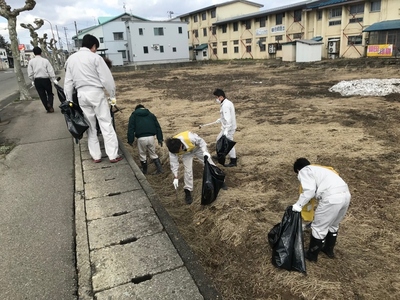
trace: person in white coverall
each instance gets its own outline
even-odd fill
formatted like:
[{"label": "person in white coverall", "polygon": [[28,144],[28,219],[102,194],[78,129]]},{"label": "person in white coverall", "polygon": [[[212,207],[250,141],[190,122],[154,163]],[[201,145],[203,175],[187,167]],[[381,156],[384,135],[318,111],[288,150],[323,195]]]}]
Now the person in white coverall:
[{"label": "person in white coverall", "polygon": [[173,185],[177,190],[179,182],[178,178],[179,160],[179,156],[181,156],[184,168],[184,181],[185,201],[187,204],[191,204],[193,200],[191,194],[193,190],[193,158],[196,157],[204,164],[204,157],[207,156],[209,163],[215,165],[211,158],[211,157],[207,150],[207,144],[201,137],[194,133],[189,131],[184,131],[166,140],[166,144],[169,151],[170,165],[171,170],[174,176]]},{"label": "person in white coverall", "polygon": [[[235,109],[233,104],[230,100],[226,98],[224,91],[220,89],[216,89],[213,93],[214,96],[217,96],[216,102],[220,104],[220,118],[216,122],[221,124],[221,131],[217,137],[217,141],[224,135],[229,139],[233,141],[235,139],[233,138],[237,127],[236,124],[236,120]],[[233,167],[237,166],[237,159],[235,147],[233,147],[228,154],[230,158],[230,163],[225,165],[225,167]]]},{"label": "person in white coverall", "polygon": [[89,34],[83,37],[81,49],[69,57],[65,65],[65,71],[64,90],[67,101],[72,101],[73,89],[75,88],[78,93],[79,104],[89,125],[88,134],[88,145],[89,151],[95,163],[101,162],[101,150],[97,134],[96,123],[96,117],[104,140],[105,151],[111,163],[115,163],[123,159],[118,153],[119,148],[117,136],[112,123],[112,119],[106,97],[103,88],[107,91],[113,104],[115,104],[115,83],[110,70],[103,58],[96,53],[99,46],[99,42],[97,38]]},{"label": "person in white coverall", "polygon": [[324,252],[329,258],[334,258],[334,254],[333,250],[335,246],[340,222],[342,221],[348,209],[351,197],[348,186],[344,180],[332,168],[316,165],[311,165],[309,161],[305,158],[298,158],[294,164],[294,172],[297,173],[303,191],[300,195],[296,203],[292,207],[292,211],[301,212],[302,208],[314,197],[318,200],[318,204],[315,213],[313,222],[311,224],[312,231],[309,248],[305,255],[306,259],[310,261],[317,262],[318,255],[320,251]]}]

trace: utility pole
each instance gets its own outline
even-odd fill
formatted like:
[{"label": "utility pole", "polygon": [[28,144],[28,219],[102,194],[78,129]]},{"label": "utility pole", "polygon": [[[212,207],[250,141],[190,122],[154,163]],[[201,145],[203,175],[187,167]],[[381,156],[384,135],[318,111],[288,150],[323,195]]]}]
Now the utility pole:
[{"label": "utility pole", "polygon": [[59,31],[58,32],[58,27],[56,24],[55,28],[56,26],[56,30],[58,39],[60,45],[60,49],[63,50],[63,44],[60,38]]},{"label": "utility pole", "polygon": [[67,48],[68,52],[71,52],[70,46],[67,34],[67,29],[68,31],[67,27],[64,27],[66,41],[67,45]]},{"label": "utility pole", "polygon": [[78,44],[77,42],[78,45],[77,45],[74,46],[78,47],[78,50],[79,48],[79,42],[78,31],[76,21],[74,21],[75,28],[76,34],[76,38],[78,42]]}]

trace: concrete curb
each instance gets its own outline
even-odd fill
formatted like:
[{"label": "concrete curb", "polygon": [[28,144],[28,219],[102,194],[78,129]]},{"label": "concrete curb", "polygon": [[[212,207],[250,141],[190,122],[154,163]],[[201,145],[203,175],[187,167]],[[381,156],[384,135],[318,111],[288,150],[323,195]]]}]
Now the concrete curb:
[{"label": "concrete curb", "polygon": [[182,259],[186,267],[196,284],[205,300],[223,299],[211,281],[191,249],[184,240],[171,217],[161,203],[158,196],[149,184],[146,178],[138,167],[130,153],[126,148],[121,140],[118,138],[120,149],[146,194],[166,232]]}]

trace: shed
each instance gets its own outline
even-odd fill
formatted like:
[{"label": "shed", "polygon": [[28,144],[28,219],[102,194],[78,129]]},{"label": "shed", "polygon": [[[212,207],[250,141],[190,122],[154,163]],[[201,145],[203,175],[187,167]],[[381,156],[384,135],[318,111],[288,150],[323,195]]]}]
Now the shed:
[{"label": "shed", "polygon": [[315,61],[320,61],[322,58],[322,46],[323,42],[312,39],[310,40],[304,39],[302,40],[297,40],[290,42],[282,44],[282,61],[310,62]]}]

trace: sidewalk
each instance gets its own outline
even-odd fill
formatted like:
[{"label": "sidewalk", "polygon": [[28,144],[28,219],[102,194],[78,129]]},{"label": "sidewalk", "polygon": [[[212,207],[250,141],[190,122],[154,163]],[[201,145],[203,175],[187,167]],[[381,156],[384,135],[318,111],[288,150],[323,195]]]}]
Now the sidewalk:
[{"label": "sidewalk", "polygon": [[[74,165],[75,183],[65,187],[71,191],[63,194],[73,195],[75,204],[76,263],[78,283],[78,299],[149,299],[172,300],[221,299],[216,290],[192,252],[179,233],[175,225],[129,153],[120,141],[120,151],[125,159],[112,165],[106,156],[101,163],[94,163],[89,155],[86,135],[77,145],[67,131],[64,119],[58,107],[59,101],[55,95],[55,114],[44,115],[51,118],[53,123],[52,127],[63,133],[63,139],[58,142],[56,137],[52,137],[50,143],[44,138],[46,152],[58,158],[46,161],[45,168],[38,171],[43,172],[55,171],[50,176],[56,177],[61,162]],[[43,135],[43,114],[40,100],[11,103],[6,109],[13,110],[23,108],[23,115],[29,116],[28,120],[32,126],[25,134],[30,139],[29,131]],[[24,167],[28,170],[34,169],[37,163],[37,159],[26,159]],[[73,145],[73,154],[70,146],[61,146],[70,155],[61,155],[60,150],[60,141]],[[19,127],[15,125],[17,120],[13,120],[12,127],[5,126],[11,137]],[[51,195],[46,195],[46,190],[40,189],[44,196],[61,198],[56,191]],[[8,178],[9,170],[2,175],[3,182],[10,182],[13,178]],[[12,162],[15,149],[5,159]],[[59,178],[58,188],[65,178]],[[22,184],[18,187],[22,189],[27,185]],[[20,155],[26,155],[28,148]]]},{"label": "sidewalk", "polygon": [[87,141],[85,136],[79,144],[75,144],[75,199],[77,258],[79,281],[79,299],[91,299],[93,294],[97,300],[122,299],[157,299],[168,300],[185,299],[189,300],[202,299],[221,299],[196,260],[193,253],[183,240],[173,222],[131,156],[120,141],[120,147],[124,160],[114,164],[110,163],[103,155],[103,161],[97,164],[92,161],[87,148]]}]

